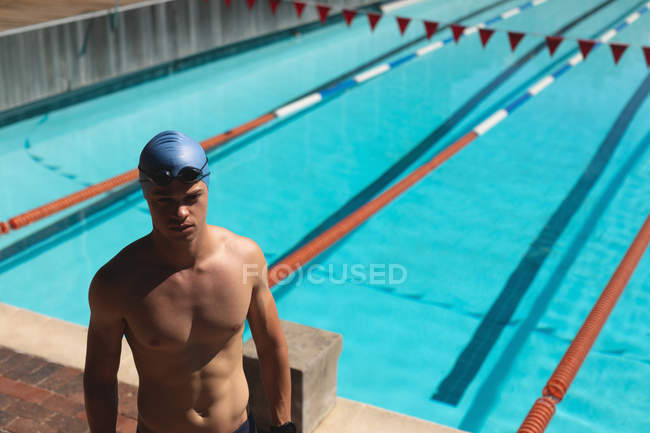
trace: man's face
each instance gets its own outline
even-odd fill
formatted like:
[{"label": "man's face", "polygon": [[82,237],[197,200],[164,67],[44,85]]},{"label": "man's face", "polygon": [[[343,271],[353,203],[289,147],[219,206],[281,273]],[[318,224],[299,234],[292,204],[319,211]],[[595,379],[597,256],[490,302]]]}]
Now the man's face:
[{"label": "man's face", "polygon": [[162,187],[150,182],[143,190],[144,196],[148,203],[154,229],[169,239],[182,240],[193,240],[206,223],[208,196],[208,189],[204,182],[200,181],[190,184],[186,184],[174,179],[170,184]]}]

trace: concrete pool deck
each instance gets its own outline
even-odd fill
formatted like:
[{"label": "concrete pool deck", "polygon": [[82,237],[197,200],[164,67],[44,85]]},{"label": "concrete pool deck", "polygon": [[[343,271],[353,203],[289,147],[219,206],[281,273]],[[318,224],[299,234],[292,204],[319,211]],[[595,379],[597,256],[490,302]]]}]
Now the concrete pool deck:
[{"label": "concrete pool deck", "polygon": [[[84,363],[87,328],[6,304],[0,303],[0,432],[25,433],[88,432],[83,403],[82,372]],[[393,433],[398,432],[421,433],[460,433],[458,430],[362,403],[337,397],[335,406],[313,433]],[[128,344],[123,344],[121,363],[118,375],[120,382],[119,388],[118,433],[135,433],[137,413],[136,402],[138,378]]]},{"label": "concrete pool deck", "polygon": [[[0,2],[0,31],[23,27],[50,21],[63,19],[82,14],[104,10],[109,10],[115,7],[116,2],[111,0],[24,0],[22,1],[4,2]],[[143,0],[120,0],[119,5],[122,6],[140,2]]]}]

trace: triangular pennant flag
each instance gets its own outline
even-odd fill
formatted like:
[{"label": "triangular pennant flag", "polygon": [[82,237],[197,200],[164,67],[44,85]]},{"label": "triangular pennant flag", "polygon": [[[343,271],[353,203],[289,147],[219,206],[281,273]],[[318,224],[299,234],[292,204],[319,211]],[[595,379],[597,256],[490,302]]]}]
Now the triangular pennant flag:
[{"label": "triangular pennant flag", "polygon": [[299,18],[300,18],[306,5],[306,3],[304,3],[295,1],[293,2],[296,13],[298,17]]},{"label": "triangular pennant flag", "polygon": [[546,38],[546,42],[551,58],[554,54],[554,53],[560,44],[563,40],[563,37],[557,36],[547,36]]},{"label": "triangular pennant flag", "polygon": [[373,31],[381,17],[381,14],[367,12],[367,15],[372,32]]},{"label": "triangular pennant flag", "polygon": [[255,0],[247,0],[247,5],[249,10],[253,10],[252,9],[255,3]]},{"label": "triangular pennant flag", "polygon": [[648,67],[650,67],[650,47],[646,46],[645,45],[642,49],[644,53],[646,61]]},{"label": "triangular pennant flag", "polygon": [[321,5],[316,5],[316,9],[318,9],[318,15],[320,19],[321,24],[325,24],[325,20],[327,19],[327,14],[331,13],[330,12],[330,9],[333,9],[329,6]]},{"label": "triangular pennant flag", "polygon": [[399,27],[400,33],[403,35],[407,27],[411,20],[410,18],[396,17],[397,22]]},{"label": "triangular pennant flag", "polygon": [[330,6],[322,5],[316,5],[320,18],[321,23],[324,23],[331,8]]},{"label": "triangular pennant flag", "polygon": [[466,27],[461,25],[455,24],[451,24],[450,26],[452,30],[454,40],[456,44],[462,35]]},{"label": "triangular pennant flag", "polygon": [[613,55],[615,64],[617,64],[629,45],[628,44],[614,43],[610,43],[610,47]]},{"label": "triangular pennant flag", "polygon": [[342,11],[343,15],[348,27],[350,26],[352,21],[356,15],[357,11],[355,10],[351,10],[343,9]]},{"label": "triangular pennant flag", "polygon": [[225,0],[225,2],[226,6],[230,7],[229,6],[231,5],[231,1],[233,0]]},{"label": "triangular pennant flag", "polygon": [[482,28],[480,29],[479,30],[479,34],[481,42],[484,48],[486,46],[489,40],[493,34],[495,30],[492,29]]},{"label": "triangular pennant flag", "polygon": [[514,52],[516,48],[525,35],[524,33],[516,32],[508,32],[508,36],[511,48],[513,52]]},{"label": "triangular pennant flag", "polygon": [[426,33],[428,39],[430,39],[432,35],[436,32],[438,26],[438,22],[435,22],[424,20],[424,24]]},{"label": "triangular pennant flag", "polygon": [[277,8],[281,0],[269,0],[270,4],[270,7],[273,15],[275,15]]},{"label": "triangular pennant flag", "polygon": [[597,41],[591,40],[578,39],[578,43],[579,47],[585,61],[587,57],[592,48],[595,46],[596,42]]}]

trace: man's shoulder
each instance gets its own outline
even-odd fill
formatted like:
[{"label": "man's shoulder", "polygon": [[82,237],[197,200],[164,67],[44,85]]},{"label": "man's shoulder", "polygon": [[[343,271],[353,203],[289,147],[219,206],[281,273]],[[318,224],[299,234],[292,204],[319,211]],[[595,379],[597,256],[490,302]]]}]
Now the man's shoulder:
[{"label": "man's shoulder", "polygon": [[98,285],[107,286],[120,285],[124,283],[125,278],[132,274],[133,270],[141,265],[142,259],[145,256],[144,251],[146,247],[147,239],[147,235],[127,245],[114,256],[97,271],[93,280]]},{"label": "man's shoulder", "polygon": [[262,251],[258,244],[252,239],[235,233],[222,227],[214,226],[210,226],[218,238],[223,244],[230,254],[234,254],[242,258],[242,260],[249,262],[264,256]]}]

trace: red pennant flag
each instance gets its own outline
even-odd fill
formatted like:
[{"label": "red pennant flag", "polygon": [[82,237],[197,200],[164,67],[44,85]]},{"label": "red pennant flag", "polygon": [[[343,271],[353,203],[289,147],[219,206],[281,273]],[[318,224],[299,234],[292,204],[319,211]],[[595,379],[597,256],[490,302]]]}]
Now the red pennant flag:
[{"label": "red pennant flag", "polygon": [[479,34],[481,42],[484,48],[486,46],[489,40],[493,34],[495,30],[492,29],[482,28],[480,29],[479,30]]},{"label": "red pennant flag", "polygon": [[352,21],[356,15],[357,11],[355,10],[351,10],[343,9],[342,11],[343,15],[348,27],[350,26]]},{"label": "red pennant flag", "polygon": [[299,18],[300,18],[306,5],[305,3],[295,1],[293,2],[296,13],[298,17]]},{"label": "red pennant flag", "polygon": [[324,23],[331,8],[330,6],[322,5],[316,5],[320,18],[320,20],[322,24]]},{"label": "red pennant flag", "polygon": [[396,17],[397,22],[400,30],[400,33],[403,35],[407,27],[411,20],[410,18]]},{"label": "red pennant flag", "polygon": [[450,26],[452,30],[453,36],[455,42],[458,43],[458,41],[463,34],[464,30],[465,30],[466,26],[464,26],[456,24],[451,24]]},{"label": "red pennant flag", "polygon": [[281,0],[269,0],[270,4],[270,7],[273,15],[275,15],[277,8]]},{"label": "red pennant flag", "polygon": [[546,42],[551,58],[554,54],[554,53],[560,44],[563,40],[563,37],[557,36],[547,36],[546,38]]},{"label": "red pennant flag", "polygon": [[525,35],[524,33],[514,32],[508,32],[508,35],[511,48],[513,52],[514,52],[516,48]]},{"label": "red pennant flag", "polygon": [[252,10],[253,7],[255,3],[255,0],[247,0],[248,9],[251,10]]},{"label": "red pennant flag", "polygon": [[225,0],[225,3],[227,7],[228,5],[228,8],[231,4],[231,0]]},{"label": "red pennant flag", "polygon": [[435,22],[424,20],[424,24],[426,33],[428,39],[430,39],[432,35],[436,32],[438,26],[438,22]]},{"label": "red pennant flag", "polygon": [[617,64],[629,45],[628,44],[614,43],[610,43],[610,48],[612,52],[614,59],[615,64]]},{"label": "red pennant flag", "polygon": [[377,24],[381,17],[381,15],[375,13],[367,12],[367,15],[371,29],[373,32]]},{"label": "red pennant flag", "polygon": [[592,48],[595,46],[596,42],[597,41],[591,40],[578,39],[578,43],[579,47],[585,61],[587,57]]},{"label": "red pennant flag", "polygon": [[646,62],[648,67],[650,67],[650,47],[645,46],[643,47],[642,48],[645,56]]}]

